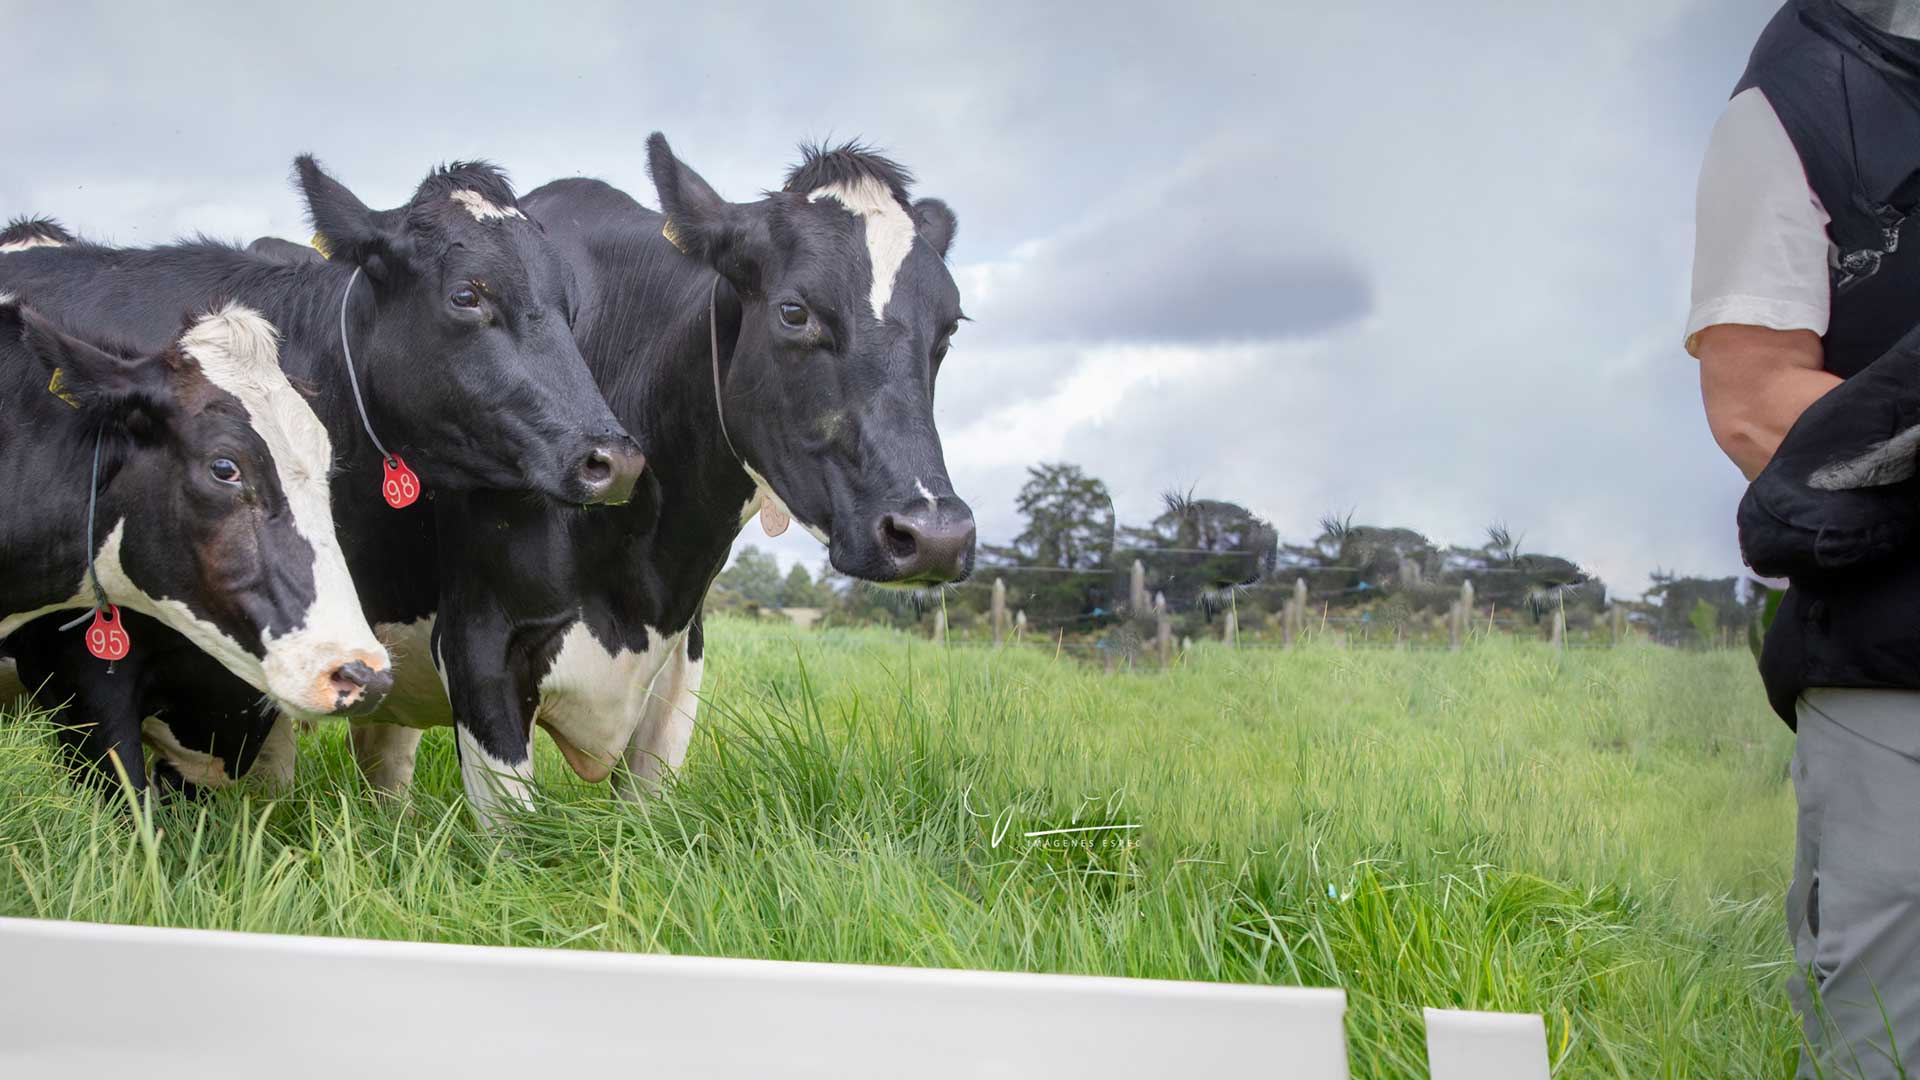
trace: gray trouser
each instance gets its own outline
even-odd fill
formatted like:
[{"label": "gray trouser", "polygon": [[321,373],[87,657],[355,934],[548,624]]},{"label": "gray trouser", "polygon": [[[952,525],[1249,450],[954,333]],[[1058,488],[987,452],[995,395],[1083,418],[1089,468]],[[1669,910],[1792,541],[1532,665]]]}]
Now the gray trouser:
[{"label": "gray trouser", "polygon": [[1792,771],[1798,806],[1796,862],[1786,913],[1798,973],[1789,980],[1790,994],[1813,1052],[1802,1054],[1799,1077],[1897,1077],[1903,1068],[1920,1079],[1920,691],[1815,689],[1803,693],[1797,708],[1798,736]]}]

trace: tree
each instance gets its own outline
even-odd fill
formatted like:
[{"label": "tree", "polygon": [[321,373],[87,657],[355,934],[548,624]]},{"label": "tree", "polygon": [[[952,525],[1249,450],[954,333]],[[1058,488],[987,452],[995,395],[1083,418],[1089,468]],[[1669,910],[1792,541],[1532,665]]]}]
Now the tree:
[{"label": "tree", "polygon": [[1080,467],[1067,463],[1042,463],[1028,468],[1029,478],[1019,492],[1015,505],[1028,522],[1025,530],[1016,537],[1014,546],[1027,564],[1068,569],[1092,569],[1105,563],[1113,542],[1115,521],[1110,493],[1103,482],[1087,475]]},{"label": "tree", "polygon": [[[1763,590],[1742,590],[1740,579],[1733,577],[1709,579],[1685,576],[1658,569],[1651,576],[1652,585],[1645,594],[1651,610],[1654,639],[1670,645],[1718,642],[1721,627],[1743,633],[1749,621],[1762,611],[1765,599]],[[1713,624],[1703,624],[1700,620],[1707,616],[1707,607],[1712,609]]]},{"label": "tree", "polygon": [[823,608],[828,606],[832,598],[824,587],[814,582],[807,570],[802,564],[796,563],[788,572],[779,594],[779,607]]},{"label": "tree", "polygon": [[783,582],[776,557],[750,545],[741,551],[734,563],[717,576],[716,585],[736,594],[744,601],[766,607],[776,607],[780,605]]},{"label": "tree", "polygon": [[1720,622],[1718,609],[1711,603],[1704,599],[1699,599],[1689,614],[1688,620],[1699,637],[1700,644],[1704,647],[1710,648],[1715,644]]}]

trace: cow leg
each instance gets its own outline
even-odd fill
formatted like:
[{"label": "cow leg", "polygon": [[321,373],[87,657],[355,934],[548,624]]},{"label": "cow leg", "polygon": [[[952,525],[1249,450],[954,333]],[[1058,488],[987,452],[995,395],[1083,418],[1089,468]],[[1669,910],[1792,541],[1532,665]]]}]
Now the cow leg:
[{"label": "cow leg", "polygon": [[697,622],[683,635],[674,653],[654,679],[639,721],[629,741],[625,756],[626,769],[614,787],[618,797],[635,803],[660,792],[665,776],[683,763],[693,730],[704,661],[689,654],[692,646],[697,645],[700,628]]},{"label": "cow leg", "polygon": [[483,830],[498,829],[513,812],[533,810],[532,712],[538,695],[524,676],[525,663],[512,655],[510,632],[482,617],[441,620],[434,650],[452,707],[463,785],[472,811]]},{"label": "cow leg", "polygon": [[376,791],[392,796],[404,796],[411,785],[418,747],[424,734],[423,730],[399,725],[378,723],[352,723],[349,730],[349,738],[354,756],[364,776]]},{"label": "cow leg", "polygon": [[49,616],[29,624],[8,640],[9,649],[18,660],[20,680],[37,688],[36,703],[51,706],[66,701],[65,709],[55,716],[57,743],[72,754],[76,781],[106,794],[118,790],[122,770],[135,795],[145,795],[149,781],[141,733],[142,685],[145,680],[144,657],[131,655],[114,664],[113,674],[106,674],[106,666],[86,652],[82,634],[57,630],[58,616]]},{"label": "cow leg", "polygon": [[27,689],[20,679],[16,666],[11,659],[0,657],[0,712],[13,711],[28,694]]},{"label": "cow leg", "polygon": [[296,721],[285,713],[277,713],[271,728],[262,742],[249,773],[266,792],[276,795],[284,795],[292,789],[295,779],[297,755]]}]

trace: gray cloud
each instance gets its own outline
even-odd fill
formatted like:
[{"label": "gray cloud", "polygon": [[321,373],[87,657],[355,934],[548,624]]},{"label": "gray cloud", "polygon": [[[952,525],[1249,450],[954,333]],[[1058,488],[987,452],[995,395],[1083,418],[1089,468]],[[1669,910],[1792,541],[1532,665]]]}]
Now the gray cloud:
[{"label": "gray cloud", "polygon": [[436,161],[480,155],[501,161],[525,189],[558,175],[597,174],[650,202],[642,140],[655,127],[730,198],[777,185],[798,140],[862,136],[893,152],[960,215],[954,264],[972,314],[938,392],[952,470],[991,539],[1005,535],[1023,460],[1077,457],[1113,484],[1123,516],[1147,514],[1163,488],[1190,484],[1255,505],[1296,538],[1325,510],[1346,507],[1462,540],[1502,516],[1549,546],[1629,583],[1657,564],[1733,573],[1731,510],[1741,484],[1706,436],[1692,362],[1680,350],[1698,154],[1771,4],[1657,0],[1571,8],[1486,2],[1460,5],[1106,5],[1097,19],[1067,6],[925,8],[878,3],[812,10],[710,5],[695,11],[588,2],[548,19],[532,8],[475,2],[412,17],[385,4],[196,6],[193,18],[169,9],[9,4],[9,153],[0,156],[0,214],[48,212],[93,236],[140,244],[186,233],[305,235],[286,174],[293,154],[311,149],[372,205],[395,205]]}]

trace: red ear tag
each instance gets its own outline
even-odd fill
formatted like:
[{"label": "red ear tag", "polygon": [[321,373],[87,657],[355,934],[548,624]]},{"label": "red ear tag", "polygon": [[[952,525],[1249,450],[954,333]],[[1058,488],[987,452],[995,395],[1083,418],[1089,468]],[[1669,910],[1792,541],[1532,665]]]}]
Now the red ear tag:
[{"label": "red ear tag", "polygon": [[417,475],[397,455],[383,463],[385,475],[382,487],[383,495],[390,506],[396,509],[402,509],[411,505],[418,499],[421,490]]},{"label": "red ear tag", "polygon": [[117,605],[109,605],[106,609],[96,611],[95,618],[86,633],[86,640],[90,652],[97,658],[111,662],[124,658],[129,653],[130,641],[121,623]]}]

